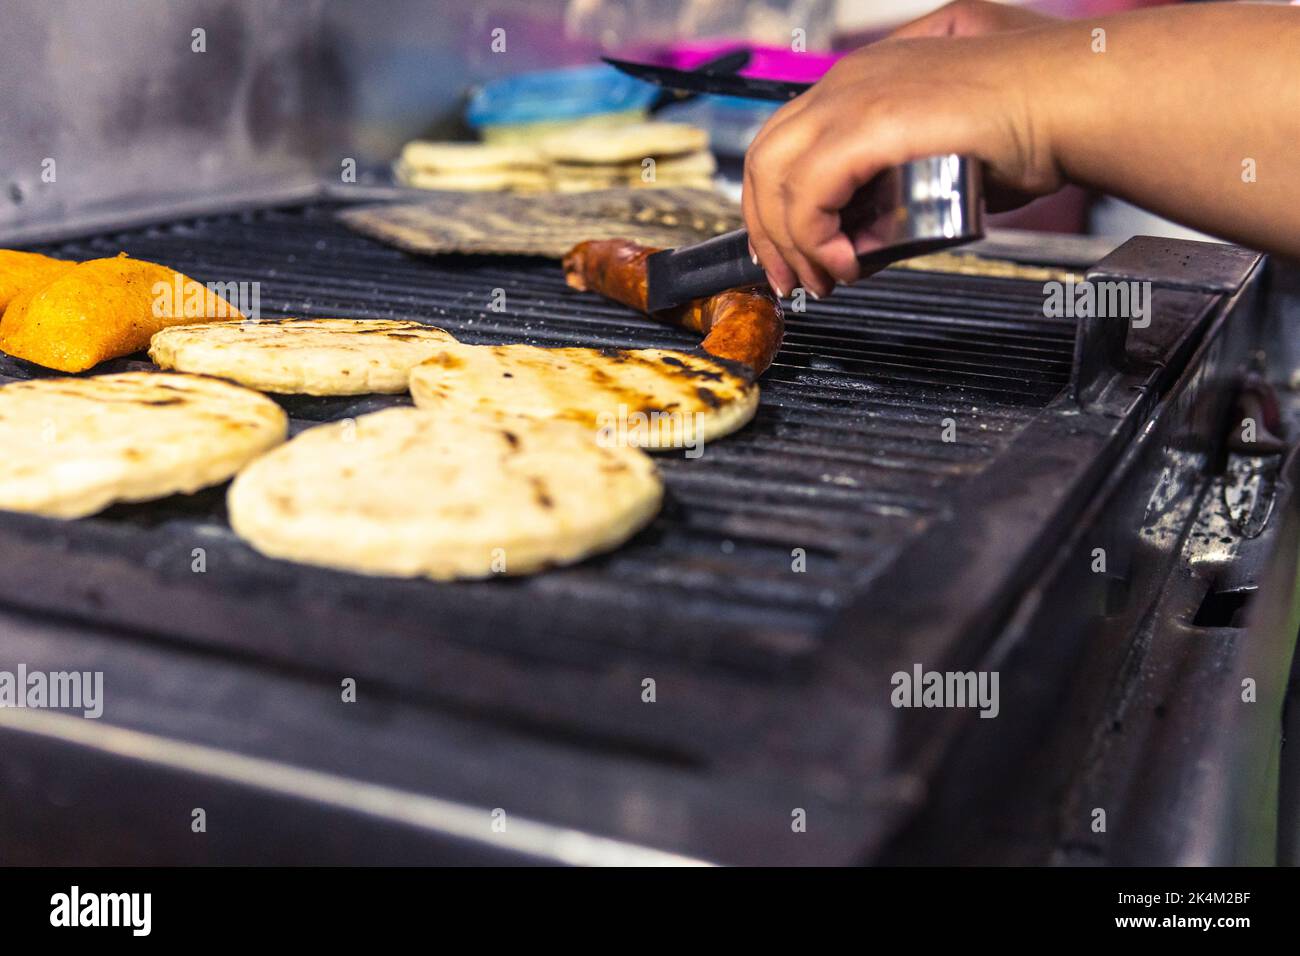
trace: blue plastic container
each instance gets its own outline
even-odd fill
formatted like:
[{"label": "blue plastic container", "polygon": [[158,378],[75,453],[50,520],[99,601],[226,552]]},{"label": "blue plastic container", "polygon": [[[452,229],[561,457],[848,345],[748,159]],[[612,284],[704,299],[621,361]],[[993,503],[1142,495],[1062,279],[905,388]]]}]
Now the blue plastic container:
[{"label": "blue plastic container", "polygon": [[517,138],[550,127],[598,117],[622,118],[643,113],[655,97],[657,87],[625,75],[605,64],[590,65],[514,75],[489,82],[473,92],[466,110],[466,121],[489,141]]}]

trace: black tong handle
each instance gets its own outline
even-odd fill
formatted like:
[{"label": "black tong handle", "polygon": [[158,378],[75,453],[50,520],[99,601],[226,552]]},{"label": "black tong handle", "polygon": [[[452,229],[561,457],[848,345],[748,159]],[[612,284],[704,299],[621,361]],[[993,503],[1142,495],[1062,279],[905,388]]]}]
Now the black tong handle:
[{"label": "black tong handle", "polygon": [[695,72],[604,57],[603,61],[628,75],[674,91],[691,94],[711,94],[783,102],[792,99],[810,88],[810,84],[728,75],[717,72]]}]

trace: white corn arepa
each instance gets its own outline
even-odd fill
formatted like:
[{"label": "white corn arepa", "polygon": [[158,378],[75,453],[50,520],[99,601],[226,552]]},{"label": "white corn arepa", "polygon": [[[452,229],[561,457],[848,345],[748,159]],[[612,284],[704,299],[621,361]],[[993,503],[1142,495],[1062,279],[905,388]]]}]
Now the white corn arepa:
[{"label": "white corn arepa", "polygon": [[334,318],[218,322],[170,327],[152,336],[149,357],[162,368],[225,378],[262,391],[319,395],[343,395],[405,392],[410,369],[456,340],[446,331],[412,321],[338,319]]},{"label": "white corn arepa", "polygon": [[46,378],[0,386],[0,445],[6,451],[0,463],[0,508],[70,519],[96,513],[114,502],[148,500],[176,493],[189,493],[227,479],[250,460],[286,438],[287,416],[276,403],[254,391],[212,379],[186,375],[131,372],[82,378]]},{"label": "white corn arepa", "polygon": [[418,189],[473,192],[489,192],[509,190],[524,191],[545,189],[551,183],[547,174],[539,170],[521,169],[454,170],[448,171],[416,169],[403,165],[395,167],[396,178],[404,184]]},{"label": "white corn arepa", "polygon": [[375,575],[451,579],[524,574],[572,562],[619,545],[652,519],[661,504],[662,486],[652,461],[639,449],[601,446],[589,429],[570,422],[438,414],[404,406],[309,429],[245,469],[231,486],[227,500],[232,528],[258,551],[273,557]]},{"label": "white corn arepa", "polygon": [[[660,158],[655,161],[656,175],[661,178],[689,178],[699,176],[710,176],[717,171],[717,163],[712,153],[706,150],[681,156]],[[638,163],[638,174],[642,166]]]},{"label": "white corn arepa", "polygon": [[402,151],[400,161],[411,170],[434,170],[442,172],[461,172],[508,169],[543,169],[546,163],[544,157],[534,148],[522,145],[490,144],[474,142],[440,141],[416,141],[407,142]]},{"label": "white corn arepa", "polygon": [[542,348],[526,345],[479,346],[449,343],[411,371],[410,390],[417,406],[441,413],[465,411],[573,421],[609,440],[649,449],[690,448],[733,432],[750,421],[758,405],[759,387],[743,370],[703,354],[659,349]]},{"label": "white corn arepa", "polygon": [[621,163],[601,164],[558,162],[552,164],[549,171],[553,178],[569,177],[579,179],[607,178],[613,180],[646,181],[650,167],[648,160],[652,160],[656,178],[671,179],[708,177],[716,172],[717,164],[712,154],[706,150],[681,156],[660,158],[646,157]]},{"label": "white corn arepa", "polygon": [[555,162],[602,164],[619,163],[650,157],[670,156],[697,152],[709,148],[709,134],[704,128],[683,123],[646,122],[605,129],[579,128],[553,135],[542,140],[540,148],[545,157]]},{"label": "white corn arepa", "polygon": [[608,190],[614,188],[626,187],[636,189],[678,189],[709,190],[714,189],[715,185],[711,177],[703,176],[686,177],[667,179],[660,177],[645,182],[639,178],[630,178],[623,180],[615,180],[584,178],[561,178],[553,179],[550,184],[552,191],[558,194],[577,194]]}]

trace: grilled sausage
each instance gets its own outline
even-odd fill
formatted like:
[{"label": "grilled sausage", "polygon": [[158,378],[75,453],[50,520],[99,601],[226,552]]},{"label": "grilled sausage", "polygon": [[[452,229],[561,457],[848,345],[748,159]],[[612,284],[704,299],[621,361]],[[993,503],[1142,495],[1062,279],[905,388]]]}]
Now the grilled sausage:
[{"label": "grilled sausage", "polygon": [[[716,357],[744,364],[759,376],[770,366],[782,341],[784,324],[780,303],[770,292],[757,288],[726,291],[652,316],[706,335],[700,347],[706,352]],[[647,312],[647,278],[646,259],[658,249],[640,246],[628,240],[586,241],[574,247],[563,259],[566,283],[575,289],[595,292],[642,312]]]}]

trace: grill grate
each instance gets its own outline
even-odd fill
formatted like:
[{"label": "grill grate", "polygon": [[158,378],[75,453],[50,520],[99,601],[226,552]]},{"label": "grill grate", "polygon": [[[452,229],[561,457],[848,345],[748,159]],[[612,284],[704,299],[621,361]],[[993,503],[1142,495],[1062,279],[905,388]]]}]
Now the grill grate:
[{"label": "grill grate", "polygon": [[[526,580],[452,584],[378,580],[272,562],[238,542],[225,522],[222,490],[110,511],[69,525],[23,516],[3,516],[0,526],[34,541],[55,532],[64,548],[90,553],[118,552],[165,581],[186,578],[190,547],[204,545],[211,569],[202,585],[232,606],[253,596],[347,608],[382,623],[402,615],[441,637],[572,664],[631,649],[772,675],[786,673],[817,650],[819,630],[847,597],[948,506],[956,487],[981,471],[1068,382],[1074,334],[1070,323],[1044,319],[1036,282],[905,272],[900,269],[789,315],[786,344],[765,380],[757,419],[740,434],[708,446],[700,460],[659,456],[669,491],[665,510],[649,530],[612,555]],[[687,348],[696,338],[565,286],[554,261],[486,257],[416,258],[348,231],[324,205],[196,219],[47,246],[41,251],[79,259],[125,252],[172,266],[201,281],[259,282],[263,315],[414,318],[444,327],[466,342]],[[322,421],[364,414],[405,398],[283,398],[296,431]],[[169,632],[217,634],[223,626],[197,605],[176,604],[165,617]],[[99,616],[138,626],[145,609],[131,610],[130,597],[101,595],[85,604]],[[76,608],[66,587],[31,594],[32,604]],[[24,362],[3,358],[0,379],[9,380],[45,374]],[[112,371],[153,367],[137,358],[112,363]],[[494,289],[505,290],[506,312],[488,309]],[[942,441],[944,419],[956,422],[956,441]],[[792,572],[794,549],[806,553],[806,571]]]}]

